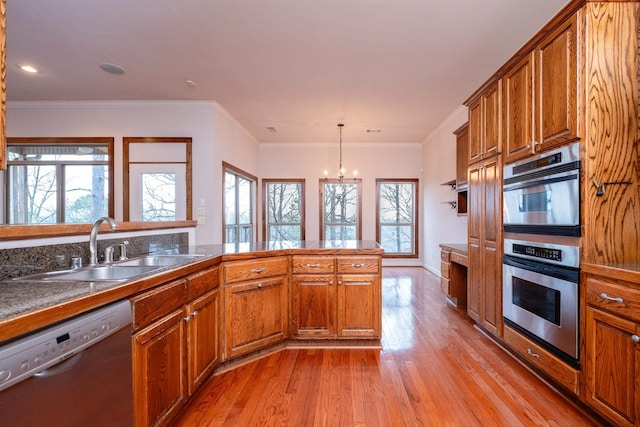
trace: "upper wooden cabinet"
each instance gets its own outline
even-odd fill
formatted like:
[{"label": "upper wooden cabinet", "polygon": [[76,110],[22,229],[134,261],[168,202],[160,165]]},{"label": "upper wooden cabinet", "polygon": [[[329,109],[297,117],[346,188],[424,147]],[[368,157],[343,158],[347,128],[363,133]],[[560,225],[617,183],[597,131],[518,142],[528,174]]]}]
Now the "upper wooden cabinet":
[{"label": "upper wooden cabinet", "polygon": [[469,134],[468,163],[472,164],[480,160],[485,159],[500,154],[502,147],[502,141],[500,123],[501,95],[502,85],[501,81],[497,81],[489,87],[476,99],[469,106]]},{"label": "upper wooden cabinet", "polygon": [[506,149],[505,162],[511,162],[536,152],[545,150],[578,139],[578,121],[577,104],[578,86],[577,63],[577,14],[571,17],[541,41],[531,53],[526,55],[503,76],[503,97],[502,118],[503,136]]},{"label": "upper wooden cabinet", "polygon": [[462,190],[467,188],[468,184],[467,174],[468,170],[469,134],[469,127],[467,122],[455,131],[454,134],[456,137],[456,186],[457,190]]}]

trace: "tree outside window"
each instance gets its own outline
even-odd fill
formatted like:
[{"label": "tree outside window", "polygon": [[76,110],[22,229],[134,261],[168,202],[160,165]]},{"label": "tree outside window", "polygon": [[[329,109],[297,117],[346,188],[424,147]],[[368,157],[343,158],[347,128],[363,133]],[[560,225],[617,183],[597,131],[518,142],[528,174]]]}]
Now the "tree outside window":
[{"label": "tree outside window", "polygon": [[263,235],[266,241],[293,241],[304,240],[304,180],[275,180],[263,179]]},{"label": "tree outside window", "polygon": [[242,243],[254,241],[254,211],[255,213],[254,186],[257,178],[230,165],[223,161],[224,179],[224,212],[223,216],[224,222],[224,243]]},{"label": "tree outside window", "polygon": [[327,179],[321,181],[321,201],[322,211],[320,225],[320,235],[322,240],[361,240],[361,179],[344,181]]},{"label": "tree outside window", "polygon": [[377,240],[385,250],[385,256],[396,257],[418,257],[417,230],[417,196],[418,180],[413,179],[407,180],[393,180],[377,179],[377,186]]}]

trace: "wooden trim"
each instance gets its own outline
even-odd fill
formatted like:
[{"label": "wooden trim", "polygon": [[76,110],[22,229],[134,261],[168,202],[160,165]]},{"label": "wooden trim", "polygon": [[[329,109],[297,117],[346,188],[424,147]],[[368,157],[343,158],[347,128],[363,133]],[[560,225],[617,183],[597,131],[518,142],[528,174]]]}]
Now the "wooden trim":
[{"label": "wooden trim", "polygon": [[301,240],[305,240],[305,224],[306,220],[305,211],[306,202],[305,195],[306,180],[303,178],[298,179],[262,179],[262,237],[263,241],[267,241],[267,185],[270,183],[284,183],[301,184]]},{"label": "wooden trim", "polygon": [[[56,237],[82,235],[88,236],[91,230],[92,224],[86,223],[84,224],[58,224],[36,225],[6,225],[0,227],[1,232],[0,241],[6,241]],[[187,221],[147,222],[118,222],[118,228],[115,232],[143,231],[163,229],[185,228],[194,227],[198,224],[195,221],[189,220]],[[112,232],[105,225],[104,232]]]},{"label": "wooden trim", "polygon": [[[384,258],[419,258],[419,194],[419,179],[413,178],[401,179],[393,178],[395,179],[377,178],[376,181],[376,211],[375,215],[376,221],[376,242],[381,245],[380,224],[380,207],[379,203],[380,199],[380,184],[385,183],[411,183],[415,185],[414,200],[414,238],[414,252],[411,254],[387,254],[385,251]],[[460,129],[464,128],[467,124],[466,122]],[[455,180],[453,182],[455,185]]]},{"label": "wooden trim", "polygon": [[[115,184],[114,181],[114,137],[12,137],[6,139],[7,145],[35,145],[39,144],[56,145],[107,145],[108,155],[108,170],[107,174],[108,180],[108,194],[107,198],[108,204],[108,216],[114,217]],[[8,218],[8,209],[11,208],[7,205],[5,209],[6,218]],[[4,237],[2,235],[1,241]]]},{"label": "wooden trim", "polygon": [[189,221],[193,219],[192,180],[193,182],[192,163],[192,138],[188,137],[123,137],[123,217],[124,221],[129,221],[130,217],[130,164],[171,164],[176,163],[181,164],[184,162],[130,162],[130,144],[135,143],[185,143],[185,158],[186,202],[186,220]]}]

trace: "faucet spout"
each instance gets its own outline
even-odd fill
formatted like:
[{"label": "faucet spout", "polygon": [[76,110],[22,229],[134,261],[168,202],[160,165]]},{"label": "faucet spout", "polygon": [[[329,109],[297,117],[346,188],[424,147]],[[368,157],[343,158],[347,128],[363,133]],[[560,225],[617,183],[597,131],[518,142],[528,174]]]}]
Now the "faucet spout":
[{"label": "faucet spout", "polygon": [[117,229],[117,223],[111,217],[104,216],[95,221],[91,229],[89,243],[90,258],[89,263],[90,266],[98,264],[97,255],[97,236],[99,231],[100,225],[104,222],[108,222],[112,229]]}]

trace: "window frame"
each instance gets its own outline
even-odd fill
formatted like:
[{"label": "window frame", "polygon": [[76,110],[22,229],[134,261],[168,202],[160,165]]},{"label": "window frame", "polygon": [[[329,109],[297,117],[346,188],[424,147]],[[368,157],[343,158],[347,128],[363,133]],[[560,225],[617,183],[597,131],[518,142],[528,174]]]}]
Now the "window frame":
[{"label": "window frame", "polygon": [[[251,220],[251,228],[252,242],[256,241],[258,231],[256,221],[256,189],[258,178],[255,176],[247,172],[224,161],[222,163],[222,237],[223,244],[230,243],[236,244],[240,242],[237,241],[233,242],[227,242],[226,206],[226,174],[229,173],[236,175],[236,181],[238,176],[240,177],[251,182],[250,195],[251,199],[249,204],[251,210],[250,214]],[[236,220],[239,214],[237,192],[239,187],[236,184]],[[237,228],[242,225],[238,223],[234,225]],[[236,233],[236,237],[241,234]]]},{"label": "window frame", "polygon": [[323,178],[319,180],[319,232],[320,240],[325,240],[324,202],[325,184],[355,184],[357,189],[357,206],[356,240],[362,240],[362,178],[344,179],[337,179]]},{"label": "window frame", "polygon": [[[376,178],[376,241],[381,245],[382,226],[380,219],[380,209],[381,205],[380,201],[381,193],[381,185],[386,184],[412,184],[414,188],[413,199],[413,221],[411,224],[413,227],[413,253],[402,253],[388,252],[385,248],[384,258],[419,258],[419,193],[419,179],[412,178],[402,179],[398,179]],[[393,224],[402,225],[406,223],[395,223]]]},{"label": "window frame", "polygon": [[269,204],[268,203],[268,186],[271,184],[299,184],[301,189],[300,192],[300,223],[286,223],[285,225],[300,225],[300,240],[305,241],[305,207],[306,203],[305,194],[305,179],[262,179],[262,234],[264,241],[269,241],[269,225],[270,227],[268,211]]},{"label": "window frame", "polygon": [[[114,213],[115,186],[114,179],[114,137],[7,137],[7,154],[9,146],[17,146],[21,145],[26,146],[34,145],[69,146],[77,145],[92,146],[107,146],[108,156],[107,165],[107,177],[108,181],[107,190],[107,208],[108,216],[113,217]],[[3,224],[9,225],[10,208],[9,191],[10,181],[8,172],[8,168],[14,163],[7,159],[7,164],[4,181],[5,186],[4,193],[5,193],[4,200]],[[56,224],[73,224],[64,221],[65,213],[65,205],[60,206],[61,194],[56,197]],[[59,165],[71,165],[75,163],[66,161],[64,162],[50,162],[50,164]],[[13,225],[43,225],[30,223],[28,224],[10,224]],[[91,164],[91,162],[77,163],[78,164]]]}]

